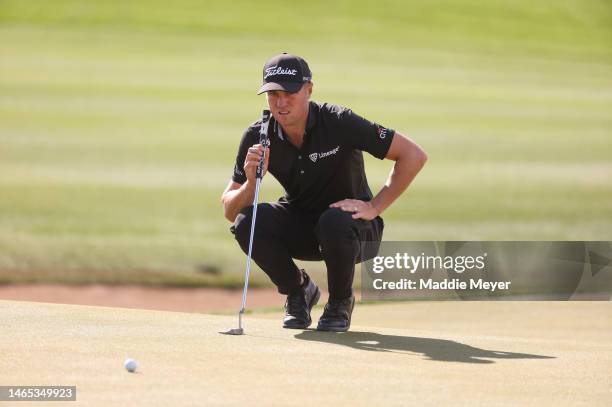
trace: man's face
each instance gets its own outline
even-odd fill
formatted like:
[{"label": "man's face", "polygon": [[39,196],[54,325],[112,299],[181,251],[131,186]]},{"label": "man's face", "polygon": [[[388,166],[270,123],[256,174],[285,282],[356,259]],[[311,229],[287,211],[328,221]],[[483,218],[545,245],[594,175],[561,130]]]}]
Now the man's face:
[{"label": "man's face", "polygon": [[276,90],[267,92],[267,99],[269,108],[277,122],[284,127],[290,127],[299,123],[307,117],[309,109],[309,101],[312,91],[312,83],[309,82],[304,84],[298,92],[292,93]]}]

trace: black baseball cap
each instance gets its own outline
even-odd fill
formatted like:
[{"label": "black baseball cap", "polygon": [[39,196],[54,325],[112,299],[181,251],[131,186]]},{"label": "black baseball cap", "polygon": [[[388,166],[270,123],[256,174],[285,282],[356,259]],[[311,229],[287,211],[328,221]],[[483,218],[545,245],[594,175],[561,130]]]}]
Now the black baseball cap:
[{"label": "black baseball cap", "polygon": [[263,83],[257,94],[273,90],[279,90],[294,93],[299,91],[303,84],[311,80],[312,75],[307,63],[303,58],[288,53],[284,53],[273,57],[265,63],[263,70]]}]

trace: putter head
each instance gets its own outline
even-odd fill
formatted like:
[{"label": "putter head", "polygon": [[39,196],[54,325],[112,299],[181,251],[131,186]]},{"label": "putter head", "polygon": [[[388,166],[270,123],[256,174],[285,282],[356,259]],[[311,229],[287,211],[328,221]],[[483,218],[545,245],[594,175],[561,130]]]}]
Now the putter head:
[{"label": "putter head", "polygon": [[[240,310],[238,314],[238,322],[239,327],[231,329],[225,332],[220,332],[221,334],[230,335],[243,335],[244,331],[242,327],[242,315],[244,314],[245,310],[245,309],[244,305],[246,292],[244,292],[243,295],[243,305]],[[245,281],[247,281],[246,278]]]},{"label": "putter head", "polygon": [[229,335],[243,335],[244,333],[244,332],[243,328],[234,328],[225,332],[221,332],[222,334]]}]

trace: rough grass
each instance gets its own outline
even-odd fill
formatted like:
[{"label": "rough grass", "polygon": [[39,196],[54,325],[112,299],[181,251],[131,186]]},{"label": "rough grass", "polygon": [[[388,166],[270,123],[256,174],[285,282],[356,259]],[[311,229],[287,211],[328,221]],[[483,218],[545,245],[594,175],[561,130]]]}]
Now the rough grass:
[{"label": "rough grass", "polygon": [[[315,99],[351,106],[355,111],[411,136],[428,151],[430,162],[407,193],[385,213],[387,240],[495,239],[500,240],[610,240],[612,236],[612,88],[612,7],[605,1],[485,2],[474,1],[392,2],[313,2],[297,11],[281,1],[261,7],[252,2],[209,2],[91,2],[65,1],[0,2],[0,281],[134,282],[187,285],[240,284],[245,259],[228,232],[229,225],[222,217],[219,196],[229,178],[238,141],[244,127],[257,118],[265,99],[254,95],[263,62],[271,55],[284,50],[305,55],[314,71]],[[371,188],[378,191],[390,168],[390,163],[367,159]],[[283,193],[272,178],[265,178],[263,199],[275,199]],[[260,273],[253,273],[256,284],[266,281]],[[306,265],[316,273],[322,273],[321,265]]]}]

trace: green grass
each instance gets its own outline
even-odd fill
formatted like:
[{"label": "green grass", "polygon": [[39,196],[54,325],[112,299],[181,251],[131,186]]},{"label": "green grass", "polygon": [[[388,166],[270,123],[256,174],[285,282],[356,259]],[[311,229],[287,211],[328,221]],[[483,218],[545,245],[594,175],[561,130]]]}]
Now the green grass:
[{"label": "green grass", "polygon": [[[2,1],[0,7],[0,282],[54,281],[196,285],[240,285],[245,258],[231,237],[218,200],[228,180],[241,131],[258,116],[265,99],[254,95],[265,58],[283,50],[303,54],[314,72],[315,99],[347,105],[367,117],[402,131],[423,146],[431,159],[408,192],[385,213],[387,240],[493,239],[498,240],[612,240],[612,5],[604,1],[527,1],[309,2],[307,7],[292,8],[285,2],[267,2],[265,7],[253,2],[200,2],[181,0],[174,2]],[[376,192],[385,180],[392,163],[367,159],[370,186]],[[274,200],[283,193],[273,178],[265,178],[263,199]],[[262,272],[253,273],[255,284],[266,283]],[[324,272],[320,264],[307,264],[316,275]]]}]

